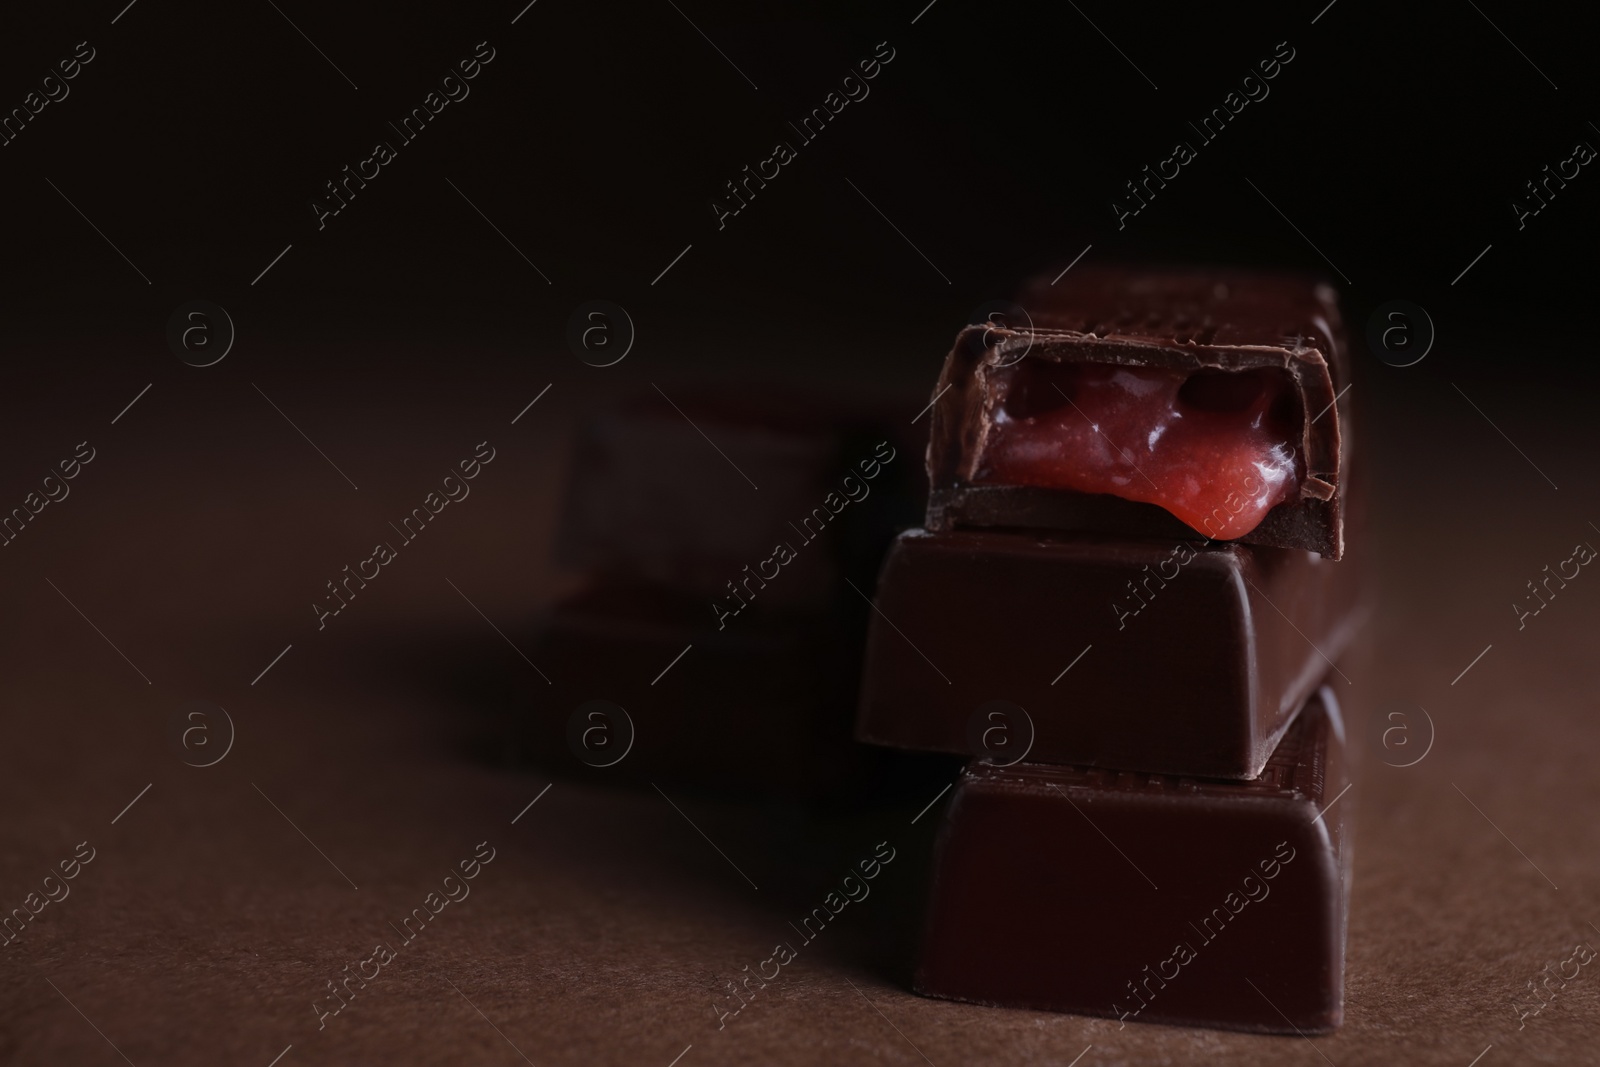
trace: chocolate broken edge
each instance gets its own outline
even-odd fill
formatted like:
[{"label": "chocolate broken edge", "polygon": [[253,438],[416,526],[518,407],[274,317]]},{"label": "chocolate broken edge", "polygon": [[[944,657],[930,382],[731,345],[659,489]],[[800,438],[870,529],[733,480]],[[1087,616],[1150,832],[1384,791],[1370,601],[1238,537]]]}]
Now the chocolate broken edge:
[{"label": "chocolate broken edge", "polygon": [[1334,403],[1346,372],[1342,350],[1326,353],[1313,345],[1205,345],[1050,329],[1019,330],[971,324],[961,331],[945,361],[935,391],[927,457],[930,492],[926,526],[931,530],[977,527],[1041,528],[1169,537],[1195,537],[1196,531],[1158,505],[1066,489],[976,484],[970,478],[992,424],[978,365],[1002,365],[1020,351],[1023,359],[1199,370],[1281,369],[1290,374],[1301,408],[1300,454],[1306,459],[1299,499],[1275,506],[1254,530],[1231,541],[1316,552],[1335,561],[1343,555],[1344,471],[1342,444],[1348,433],[1348,415]]}]

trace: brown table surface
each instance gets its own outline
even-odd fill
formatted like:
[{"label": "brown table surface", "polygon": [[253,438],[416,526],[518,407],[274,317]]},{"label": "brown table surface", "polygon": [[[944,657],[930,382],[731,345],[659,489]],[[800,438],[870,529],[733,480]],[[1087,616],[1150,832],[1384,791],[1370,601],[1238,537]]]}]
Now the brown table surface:
[{"label": "brown table surface", "polygon": [[[1596,661],[1600,579],[1583,574],[1519,632],[1511,603],[1580,541],[1600,542],[1592,446],[1578,391],[1450,379],[1445,352],[1408,374],[1383,368],[1351,396],[1372,414],[1379,566],[1374,671],[1350,697],[1380,711],[1409,708],[1418,753],[1431,715],[1435,743],[1416,767],[1370,743],[1353,790],[1356,854],[1344,1028],[1310,1042],[976,1007],[915,997],[905,984],[909,933],[939,809],[911,823],[938,788],[827,810],[712,796],[617,787],[575,765],[554,777],[484,756],[495,715],[538,687],[530,669],[461,594],[519,644],[563,580],[547,560],[570,428],[603,400],[600,375],[564,357],[397,340],[391,350],[427,359],[345,368],[332,341],[323,370],[287,372],[266,352],[163,378],[112,426],[110,420],[150,377],[132,369],[5,396],[6,509],[86,438],[97,456],[0,556],[5,773],[0,782],[0,901],[9,912],[85,840],[95,858],[0,956],[0,1063],[301,1065],[350,1062],[536,1064],[888,1063],[1130,1063],[1471,1064],[1599,1062],[1600,970],[1586,968],[1523,1026],[1513,1008],[1528,981],[1584,940],[1600,944]],[[870,899],[852,907],[722,1031],[710,1006],[726,981],[758,963],[852,862],[886,839],[898,852]],[[320,633],[307,604],[480,441],[498,450],[471,490]],[[313,1003],[483,841],[496,851],[471,888],[320,1031]],[[195,698],[225,706],[237,730],[231,752],[213,767],[184,766],[168,732],[177,708]],[[902,400],[924,394],[930,373],[884,382]],[[553,378],[554,389],[513,426],[511,418]]]}]

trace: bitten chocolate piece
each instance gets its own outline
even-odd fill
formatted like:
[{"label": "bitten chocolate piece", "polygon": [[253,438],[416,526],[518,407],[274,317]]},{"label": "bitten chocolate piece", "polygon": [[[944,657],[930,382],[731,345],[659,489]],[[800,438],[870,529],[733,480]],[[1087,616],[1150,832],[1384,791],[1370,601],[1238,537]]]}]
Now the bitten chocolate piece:
[{"label": "bitten chocolate piece", "polygon": [[1004,767],[972,763],[959,779],[940,834],[930,908],[915,988],[923,994],[990,1005],[1074,1012],[1120,1019],[1279,1033],[1334,1030],[1342,1020],[1349,867],[1343,728],[1333,696],[1326,687],[1314,695],[1257,780],[1231,783],[1027,764]]},{"label": "bitten chocolate piece", "polygon": [[1303,701],[1352,641],[1362,617],[1357,559],[1334,563],[1306,551],[1231,544],[962,530],[940,533],[912,530],[898,538],[881,572],[869,637],[857,736],[887,746],[976,755],[968,728],[975,711],[992,700],[1010,701],[1026,710],[1035,730],[1029,761],[1230,778],[1257,776]]},{"label": "bitten chocolate piece", "polygon": [[1334,294],[1328,286],[1293,277],[1224,271],[1082,268],[1053,284],[1043,279],[1017,298],[1022,313],[963,329],[945,363],[935,393],[928,460],[931,489],[928,528],[1009,527],[1168,537],[1192,536],[1310,550],[1336,560],[1342,554],[1348,453],[1349,362]]}]

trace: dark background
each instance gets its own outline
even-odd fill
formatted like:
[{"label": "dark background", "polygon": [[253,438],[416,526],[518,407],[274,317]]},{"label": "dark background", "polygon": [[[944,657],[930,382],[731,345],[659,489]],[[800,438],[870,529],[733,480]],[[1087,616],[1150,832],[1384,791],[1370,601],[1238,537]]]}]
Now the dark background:
[{"label": "dark background", "polygon": [[[1592,1059],[1600,981],[1586,975],[1522,1031],[1510,1007],[1525,983],[1598,922],[1596,598],[1580,583],[1519,632],[1509,604],[1599,522],[1594,497],[1591,165],[1519,232],[1510,201],[1579,140],[1600,146],[1589,30],[1569,8],[1523,4],[1077,5],[741,5],[708,0],[601,5],[545,0],[489,6],[113,3],[0,16],[0,108],[9,109],[84,39],[98,55],[0,156],[0,506],[11,508],[85,438],[100,455],[0,558],[4,737],[0,870],[7,908],[85,837],[103,856],[0,962],[0,1060],[117,1063],[107,1038],[133,1062],[272,1062],[442,1061],[559,1062],[711,1062],[919,1062],[1041,1062],[1195,1061],[1461,1064]],[[669,394],[710,384],[784,399],[795,386],[921,407],[956,328],[1034,271],[1058,271],[1091,244],[1084,261],[1174,259],[1310,269],[1340,285],[1358,338],[1372,306],[1398,297],[1427,308],[1439,337],[1420,365],[1394,369],[1357,349],[1360,452],[1372,457],[1377,576],[1369,708],[1427,707],[1439,730],[1433,756],[1406,771],[1373,760],[1348,799],[1359,811],[1346,1028],[1312,1050],[1300,1042],[983,1009],[912,997],[903,974],[937,812],[911,824],[935,788],[825,816],[777,803],[678,795],[685,812],[762,887],[753,893],[661,797],[571,769],[515,828],[508,823],[551,779],[483,758],[482,712],[536,695],[539,683],[445,579],[519,642],[572,580],[550,561],[572,432],[589,415],[659,383]],[[905,846],[896,876],[750,1018],[719,1034],[705,1004],[846,866],[885,837]],[[371,937],[487,835],[506,857],[439,939],[322,1035],[307,1005]],[[501,453],[464,501],[325,632],[305,605],[485,437]],[[309,202],[485,39],[497,58],[320,233]],[[884,40],[896,59],[721,232],[708,203]],[[640,339],[616,367],[586,367],[566,346],[568,316],[595,297],[626,307]],[[229,357],[204,370],[182,364],[165,340],[173,309],[197,297],[225,306],[238,332]],[[228,707],[240,741],[215,769],[183,767],[167,735],[173,709],[198,698]],[[1188,130],[1283,40],[1297,57],[1208,147]],[[1200,155],[1120,232],[1109,203],[1181,138]],[[710,450],[697,478],[730,474]]]},{"label": "dark background", "polygon": [[[14,328],[58,335],[58,312],[153,336],[177,303],[199,296],[227,306],[248,339],[329,322],[516,336],[531,348],[559,335],[571,306],[594,294],[618,301],[646,322],[694,320],[703,351],[749,353],[750,329],[791,330],[829,316],[901,341],[876,359],[916,359],[980,302],[1008,294],[1021,274],[1063,265],[1089,243],[1095,259],[1152,257],[1294,264],[1340,278],[1247,182],[1254,182],[1345,274],[1358,305],[1402,297],[1426,306],[1452,342],[1496,326],[1559,322],[1588,299],[1587,249],[1597,214],[1584,173],[1519,233],[1509,204],[1527,181],[1589,139],[1595,73],[1576,14],[1550,5],[1392,5],[1340,0],[1314,24],[1316,5],[972,5],[939,0],[912,26],[919,5],[800,4],[586,5],[540,0],[512,27],[519,5],[349,5],[284,10],[330,59],[325,59],[265,0],[232,8],[140,0],[113,26],[98,7],[9,14],[0,53],[5,108],[82,39],[99,55],[0,157],[8,203],[5,296]],[[377,139],[483,39],[498,58],[321,233],[308,206],[341,167],[366,157]],[[707,203],[746,164],[753,164],[882,40],[896,60],[721,233]],[[1188,129],[1284,40],[1297,55],[1213,145],[1202,146]],[[1181,137],[1201,154],[1120,233],[1109,202]],[[147,286],[45,182],[51,180],[154,282]],[[451,180],[555,283],[548,286],[445,182]],[[942,280],[846,183],[864,192],[951,281]],[[654,289],[648,283],[690,242],[695,248]],[[249,282],[289,242],[295,247],[256,287]],[[1495,248],[1453,289],[1449,283],[1490,242]],[[1539,65],[1535,68],[1485,19],[1486,14]]]}]

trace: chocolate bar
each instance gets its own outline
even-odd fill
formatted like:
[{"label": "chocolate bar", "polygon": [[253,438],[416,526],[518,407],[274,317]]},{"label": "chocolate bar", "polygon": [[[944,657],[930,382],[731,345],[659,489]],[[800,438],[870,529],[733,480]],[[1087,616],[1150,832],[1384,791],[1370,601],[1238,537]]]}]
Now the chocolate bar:
[{"label": "chocolate bar", "polygon": [[880,745],[975,755],[968,726],[976,709],[994,699],[1019,704],[1034,724],[1030,761],[1240,779],[1257,776],[1305,699],[1351,642],[1363,616],[1354,558],[1336,564],[1309,552],[1220,542],[1116,539],[1083,534],[912,530],[897,539],[884,566],[876,594],[857,731],[860,739]]},{"label": "chocolate bar", "polygon": [[1328,286],[1291,277],[1199,270],[1138,271],[1080,268],[1056,285],[1041,280],[1023,294],[1011,314],[963,329],[943,366],[931,419],[929,528],[1006,527],[1176,538],[1192,536],[1314,551],[1335,560],[1343,553],[1348,410],[1349,362],[1334,294]]},{"label": "chocolate bar", "polygon": [[[858,678],[863,604],[827,613],[767,611],[742,617],[718,632],[701,597],[656,588],[596,583],[556,604],[527,652],[551,680],[528,684],[512,735],[524,755],[539,763],[597,779],[688,784],[734,791],[821,796],[852,784],[872,764],[873,753],[850,741],[851,697]],[[606,701],[624,710],[595,717],[592,732],[571,734],[574,715],[592,701]]]},{"label": "chocolate bar", "polygon": [[[869,605],[855,588],[868,588],[890,540],[920,512],[921,470],[904,435],[911,413],[903,417],[819,397],[766,399],[672,390],[608,411],[581,428],[558,534],[558,559],[583,573],[580,590],[558,602],[542,622],[530,658],[544,666],[552,684],[530,686],[531,709],[513,737],[532,758],[583,773],[581,762],[614,779],[652,780],[766,793],[823,795],[853,782],[879,756],[852,743],[851,724]],[[590,702],[607,702],[586,726]]]},{"label": "chocolate bar", "polygon": [[930,908],[915,989],[927,995],[991,1005],[1063,1011],[1134,1021],[1208,1026],[1272,1033],[1316,1033],[1341,1023],[1350,854],[1345,842],[1344,732],[1336,700],[1327,686],[1314,694],[1257,779],[1233,783],[1023,763],[1005,767],[975,761],[960,776],[940,833]]},{"label": "chocolate bar", "polygon": [[565,503],[557,535],[557,558],[562,564],[610,582],[639,582],[701,595],[708,606],[720,601],[728,612],[757,597],[768,607],[827,608],[842,593],[855,599],[842,580],[869,583],[890,536],[918,520],[921,503],[919,449],[910,448],[900,429],[910,421],[852,409],[821,398],[773,400],[685,392],[673,398],[647,395],[589,420],[580,430],[572,458]]}]

